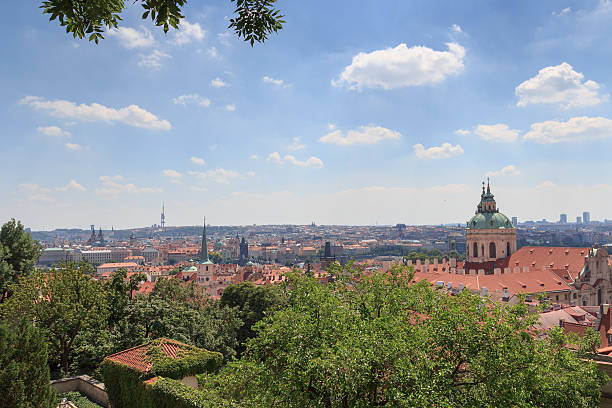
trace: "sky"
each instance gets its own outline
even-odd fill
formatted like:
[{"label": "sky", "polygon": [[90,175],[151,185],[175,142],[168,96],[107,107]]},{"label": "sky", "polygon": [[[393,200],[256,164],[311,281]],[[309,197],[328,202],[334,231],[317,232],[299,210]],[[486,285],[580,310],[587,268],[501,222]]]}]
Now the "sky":
[{"label": "sky", "polygon": [[422,224],[463,223],[476,211],[482,181],[489,177],[501,212],[522,219],[558,220],[561,212],[571,220],[589,210],[594,221],[612,217],[612,115],[610,97],[612,82],[612,1],[515,0],[416,1],[393,0],[277,1],[287,24],[263,44],[252,47],[227,30],[234,7],[230,1],[191,1],[186,5],[180,29],[165,33],[149,21],[141,20],[142,6],[128,2],[119,29],[108,32],[99,45],[74,38],[40,12],[38,1],[9,2],[4,11],[9,17],[0,27],[0,123],[0,223],[14,217],[33,229],[88,228],[91,223],[104,228],[131,228],[157,224],[164,203],[167,225],[198,225],[204,216],[211,225],[283,224]]}]

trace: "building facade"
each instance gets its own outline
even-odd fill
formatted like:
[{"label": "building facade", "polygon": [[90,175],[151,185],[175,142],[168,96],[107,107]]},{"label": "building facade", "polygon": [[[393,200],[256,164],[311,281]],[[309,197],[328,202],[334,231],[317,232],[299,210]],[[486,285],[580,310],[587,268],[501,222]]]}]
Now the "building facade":
[{"label": "building facade", "polygon": [[516,229],[508,217],[498,211],[494,196],[490,190],[490,183],[485,190],[484,183],[480,203],[478,204],[476,214],[467,222],[466,231],[466,257],[468,262],[477,263],[481,263],[494,261],[505,258],[509,256],[516,251],[517,246],[516,241]]}]

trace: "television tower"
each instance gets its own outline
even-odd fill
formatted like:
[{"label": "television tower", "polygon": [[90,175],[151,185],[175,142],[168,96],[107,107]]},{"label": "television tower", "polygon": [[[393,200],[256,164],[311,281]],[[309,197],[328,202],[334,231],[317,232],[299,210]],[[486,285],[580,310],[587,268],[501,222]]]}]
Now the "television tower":
[{"label": "television tower", "polygon": [[160,225],[161,223],[161,228],[164,228],[165,226],[165,207],[163,202],[162,206],[161,219]]}]

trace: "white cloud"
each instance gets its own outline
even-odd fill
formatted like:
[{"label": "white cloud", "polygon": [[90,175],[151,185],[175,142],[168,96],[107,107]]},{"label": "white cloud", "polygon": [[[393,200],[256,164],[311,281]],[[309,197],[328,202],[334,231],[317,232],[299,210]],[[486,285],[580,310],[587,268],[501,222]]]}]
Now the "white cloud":
[{"label": "white cloud", "polygon": [[205,165],[205,161],[203,158],[192,156],[191,158],[190,156],[190,161],[195,164],[198,165],[202,166]]},{"label": "white cloud", "polygon": [[168,170],[163,170],[162,174],[167,177],[171,178],[175,178],[175,179],[183,177],[181,176],[183,175],[179,172],[175,170],[171,169],[166,169]]},{"label": "white cloud", "polygon": [[172,101],[174,104],[186,106],[186,105],[193,104],[198,105],[204,107],[210,107],[211,103],[210,99],[201,96],[197,94],[187,94],[185,95],[181,95],[177,97],[172,99]]},{"label": "white cloud", "polygon": [[248,177],[253,177],[255,176],[255,172],[253,171],[248,171],[247,174]]},{"label": "white cloud", "polygon": [[297,159],[292,155],[287,154],[281,158],[279,151],[268,154],[267,161],[272,162],[279,164],[283,164],[287,163],[296,166],[300,167],[313,168],[322,168],[324,165],[322,161],[318,158],[313,156],[309,158],[305,161],[301,161]]},{"label": "white cloud", "polygon": [[154,49],[151,53],[147,55],[143,54],[140,55],[140,60],[138,63],[139,66],[153,70],[158,70],[161,66],[162,60],[168,58],[172,56],[157,49]]},{"label": "white cloud", "polygon": [[333,130],[336,128],[330,128],[331,132],[325,135],[319,139],[320,142],[334,144],[342,146],[347,146],[355,144],[362,144],[369,145],[378,143],[384,140],[397,140],[401,138],[401,133],[379,126],[362,126],[357,130],[349,130],[345,136],[341,130]]},{"label": "white cloud", "polygon": [[196,192],[206,192],[209,190],[205,187],[195,186],[189,186],[190,190]]},{"label": "white cloud", "polygon": [[209,48],[208,47],[207,52],[206,52],[209,57],[217,59],[220,59],[221,57],[216,47],[213,46]]},{"label": "white cloud", "polygon": [[337,79],[332,81],[333,86],[348,86],[349,89],[358,90],[365,88],[381,88],[387,90],[410,86],[416,86],[439,83],[451,75],[456,75],[464,69],[463,59],[465,55],[465,50],[461,45],[452,42],[446,44],[449,51],[436,51],[424,46],[414,46],[409,48],[403,43],[394,48],[389,48],[368,53],[362,52],[353,57],[351,65],[347,66]]},{"label": "white cloud", "polygon": [[566,109],[574,107],[583,107],[596,105],[607,99],[607,95],[602,96],[598,93],[600,86],[592,80],[584,81],[584,75],[574,70],[572,66],[565,62],[557,66],[551,66],[541,69],[536,76],[527,80],[516,87],[515,92],[519,99],[516,106],[525,106],[528,104],[557,104]]},{"label": "white cloud", "polygon": [[475,130],[474,133],[479,136],[485,141],[500,142],[512,142],[516,141],[520,133],[520,130],[510,129],[508,125],[504,124],[496,124],[494,125],[478,125]]},{"label": "white cloud", "polygon": [[487,172],[486,175],[487,177],[508,176],[515,176],[520,175],[520,171],[513,165],[509,165],[504,167],[500,170]]},{"label": "white cloud", "polygon": [[255,160],[259,159],[259,155],[255,154],[252,154],[250,157],[250,158]]},{"label": "white cloud", "polygon": [[462,28],[458,25],[456,24],[452,24],[450,28],[451,30],[452,31],[456,33],[461,33],[463,32]]},{"label": "white cloud", "polygon": [[179,45],[183,45],[189,43],[193,41],[200,41],[204,38],[205,34],[205,30],[203,30],[199,23],[190,23],[184,19],[180,23],[179,28],[176,32],[174,42]]},{"label": "white cloud", "polygon": [[19,102],[25,104],[37,110],[47,111],[51,115],[57,117],[74,119],[93,122],[97,121],[101,121],[109,123],[117,122],[136,127],[160,130],[171,130],[171,124],[166,120],[161,120],[155,115],[143,109],[136,105],[130,105],[126,107],[118,109],[110,108],[97,103],[92,103],[91,105],[83,104],[78,105],[73,102],[62,100],[46,100],[40,97],[27,96]]},{"label": "white cloud", "polygon": [[559,16],[568,15],[572,11],[570,7],[567,7],[558,12],[554,11],[552,13],[553,16]]},{"label": "white cloud", "polygon": [[75,190],[83,192],[87,191],[85,190],[87,189],[74,180],[70,180],[70,181],[66,186],[57,188],[57,191],[64,192],[71,190]]},{"label": "white cloud", "polygon": [[70,180],[67,185],[59,187],[47,187],[34,183],[23,183],[18,185],[18,189],[22,192],[28,194],[28,200],[33,201],[44,201],[51,202],[55,200],[48,194],[55,192],[67,192],[72,190],[77,191],[86,192],[86,188],[74,180]]},{"label": "white cloud", "polygon": [[278,87],[288,87],[288,86],[284,81],[280,79],[276,79],[266,76],[265,75],[262,79],[264,83],[271,84]]},{"label": "white cloud", "polygon": [[122,46],[128,49],[153,46],[155,44],[155,40],[151,32],[146,28],[141,26],[139,30],[129,27],[112,28],[107,32],[108,36],[117,38],[116,39],[120,42]]},{"label": "white cloud", "polygon": [[300,137],[294,137],[291,145],[287,146],[287,149],[291,151],[298,151],[302,150],[307,146],[304,144],[300,143]]},{"label": "white cloud", "polygon": [[266,160],[270,162],[281,163],[281,157],[279,152],[273,152],[269,154]]},{"label": "white cloud", "polygon": [[137,187],[136,185],[129,183],[120,183],[120,181],[124,180],[124,177],[120,175],[114,176],[100,176],[99,179],[102,183],[101,187],[94,190],[97,195],[113,197],[120,194],[125,194],[138,195],[148,193],[160,193],[163,191],[159,188],[143,187]]},{"label": "white cloud", "polygon": [[232,112],[236,110],[236,108],[235,104],[229,104],[225,106],[225,109],[228,111]]},{"label": "white cloud", "polygon": [[211,86],[216,88],[220,88],[228,86],[229,85],[220,78],[221,77],[217,77],[212,80],[211,80],[210,84]]},{"label": "white cloud", "polygon": [[79,151],[83,149],[83,148],[80,144],[70,143],[66,143],[65,146],[68,150],[73,151]]},{"label": "white cloud", "polygon": [[472,131],[463,129],[459,129],[454,132],[454,133],[458,135],[464,136],[466,135],[470,135]]},{"label": "white cloud", "polygon": [[449,143],[444,143],[440,146],[436,146],[432,147],[426,149],[423,144],[415,144],[413,148],[417,158],[425,160],[438,159],[447,159],[464,153],[464,151],[460,145],[453,146]]},{"label": "white cloud", "polygon": [[242,178],[241,174],[237,172],[232,170],[228,170],[221,168],[217,168],[217,169],[204,172],[189,171],[188,174],[195,177],[202,179],[210,179],[215,182],[223,184],[229,184],[233,180],[237,179]]},{"label": "white cloud", "polygon": [[584,116],[571,118],[567,122],[553,121],[540,122],[532,124],[530,130],[524,135],[523,139],[537,143],[544,144],[550,144],[562,142],[580,142],[590,140],[604,139],[612,137],[612,120],[602,117],[588,117]]},{"label": "white cloud", "polygon": [[228,31],[225,31],[227,32],[217,34],[217,38],[220,43],[226,46],[230,46],[231,45],[230,41],[233,37],[233,33]]},{"label": "white cloud", "polygon": [[40,126],[36,128],[39,133],[41,133],[46,136],[53,137],[69,137],[71,136],[70,132],[64,130],[59,127],[55,126],[48,126],[44,127]]}]

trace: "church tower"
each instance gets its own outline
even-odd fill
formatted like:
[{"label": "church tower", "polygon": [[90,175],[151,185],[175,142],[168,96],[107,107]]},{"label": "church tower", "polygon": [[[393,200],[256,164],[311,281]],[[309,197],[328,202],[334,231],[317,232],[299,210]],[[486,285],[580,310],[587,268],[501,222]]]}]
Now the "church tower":
[{"label": "church tower", "polygon": [[488,262],[506,258],[516,251],[516,230],[508,217],[499,212],[494,197],[490,189],[490,183],[487,182],[486,192],[483,181],[481,198],[474,216],[467,222],[466,231],[466,258],[467,262]]}]

